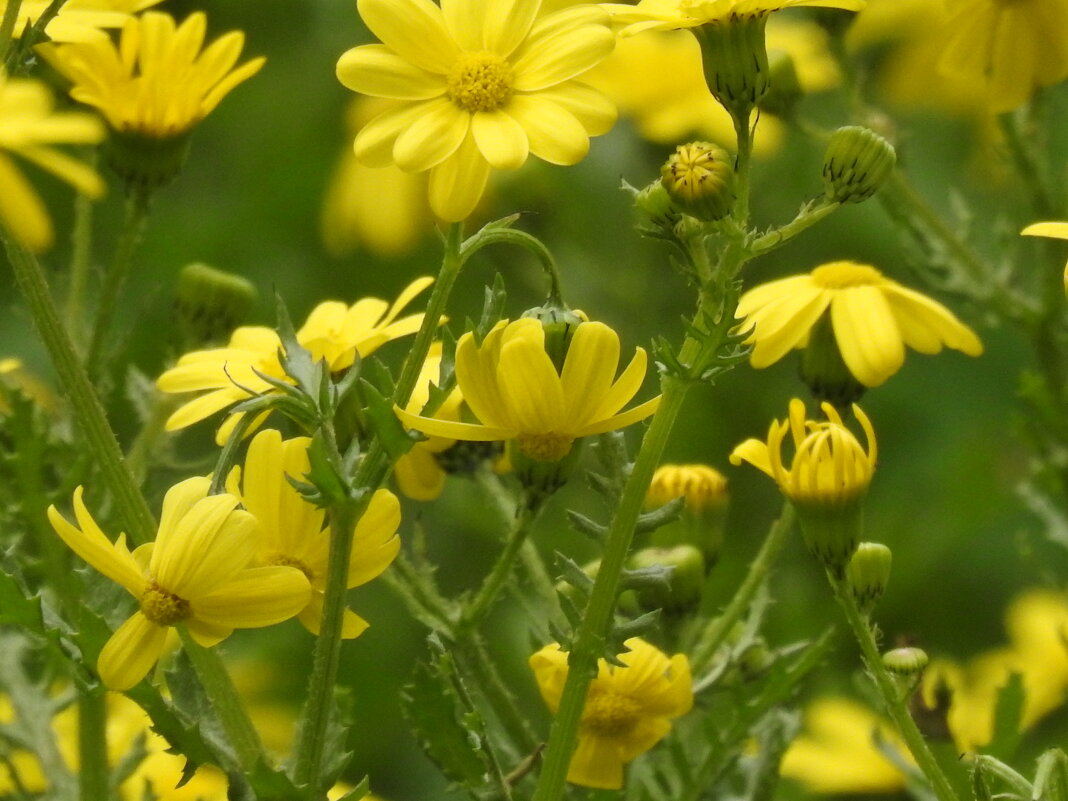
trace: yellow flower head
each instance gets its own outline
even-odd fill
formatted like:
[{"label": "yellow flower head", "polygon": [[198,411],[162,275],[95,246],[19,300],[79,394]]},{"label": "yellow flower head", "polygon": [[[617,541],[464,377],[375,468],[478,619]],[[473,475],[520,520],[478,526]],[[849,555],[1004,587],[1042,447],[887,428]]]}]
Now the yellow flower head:
[{"label": "yellow flower head", "polygon": [[[298,618],[313,634],[318,634],[322,617],[329,551],[329,532],[324,529],[324,510],[305,501],[287,479],[302,480],[311,469],[307,449],[311,439],[305,437],[283,440],[279,431],[271,429],[258,433],[249,445],[243,471],[235,470],[229,478],[228,487],[260,524],[257,563],[268,565],[287,565],[299,569],[310,581],[312,592]],[[396,534],[400,521],[400,507],[397,498],[386,489],[376,491],[354,530],[346,587],[351,589],[371,581],[389,566],[399,551],[400,541]],[[347,608],[344,613],[342,637],[358,637],[370,624]]]},{"label": "yellow flower head", "polygon": [[728,498],[727,478],[713,467],[702,464],[666,464],[659,467],[654,474],[646,498],[646,507],[656,508],[680,497],[684,498],[687,509],[698,511],[711,507],[716,508],[724,506]]},{"label": "yellow flower head", "polygon": [[74,491],[74,509],[78,526],[72,525],[52,506],[48,511],[50,522],[63,541],[78,555],[104,575],[120,584],[138,600],[139,608],[111,637],[101,652],[97,668],[104,685],[119,691],[131,688],[143,678],[162,653],[169,628],[181,623],[196,642],[208,648],[229,636],[235,628],[265,627],[292,617],[307,605],[310,591],[308,580],[298,569],[283,566],[251,567],[257,550],[257,522],[250,513],[236,508],[240,500],[229,494],[207,495],[211,482],[206,478],[192,478],[173,486],[165,496],[157,539],[130,552],[123,533],[112,543],[101,530],[82,501],[82,487]]},{"label": "yellow flower head", "polygon": [[[684,653],[670,657],[638,637],[625,641],[628,651],[618,657],[627,667],[609,665],[603,658],[598,662],[598,674],[590,684],[580,724],[578,745],[572,758],[567,779],[574,784],[602,789],[618,789],[623,786],[623,766],[651,748],[671,730],[671,721],[691,710],[693,702],[692,678],[688,661]],[[557,711],[568,672],[567,655],[555,642],[533,654],[529,661],[543,699],[553,714]]]},{"label": "yellow flower head", "polygon": [[235,67],[244,43],[244,34],[238,31],[229,32],[203,48],[207,24],[206,16],[201,12],[195,12],[179,25],[169,14],[149,11],[124,23],[118,47],[106,37],[62,45],[49,44],[38,46],[38,52],[59,72],[74,83],[70,93],[74,99],[97,108],[116,132],[138,135],[151,139],[169,139],[182,136],[207,116],[232,89],[259,71],[265,60],[258,57]]},{"label": "yellow flower head", "polygon": [[795,7],[821,7],[857,11],[864,7],[866,0],[642,0],[635,6],[620,4],[604,4],[612,16],[614,25],[622,26],[624,35],[631,35],[647,30],[668,30],[697,27],[705,24],[724,22],[743,18],[764,16],[772,12]]},{"label": "yellow flower head", "polygon": [[[1021,231],[1021,235],[1045,237],[1068,240],[1068,222],[1040,222],[1029,225]],[[1068,294],[1068,263],[1066,263],[1063,280],[1066,294]]]},{"label": "yellow flower head", "polygon": [[[156,4],[162,0],[67,0],[45,27],[45,33],[52,42],[77,42],[106,38],[103,29],[122,27],[134,14]],[[28,26],[34,26],[51,4],[50,0],[21,0],[12,35],[19,39]],[[9,0],[0,0],[0,18],[5,13]]]},{"label": "yellow flower head", "polygon": [[540,15],[540,0],[443,0],[440,7],[429,0],[357,0],[361,18],[382,43],[356,47],[343,54],[336,67],[339,80],[352,91],[397,101],[394,107],[364,126],[353,144],[358,157],[369,166],[395,165],[408,172],[430,171],[429,201],[434,213],[446,221],[461,221],[471,213],[483,192],[490,168],[510,170],[520,167],[531,153],[553,164],[571,165],[587,155],[589,137],[607,132],[615,120],[615,108],[602,95],[574,79],[597,64],[612,51],[614,40],[605,11],[591,4]]},{"label": "yellow flower head", "polygon": [[995,113],[1009,111],[1025,103],[1038,88],[1058,83],[1068,76],[1068,6],[1061,0],[948,0],[948,17],[943,30],[944,43],[939,68],[948,75],[966,78],[981,87]]},{"label": "yellow flower head", "polygon": [[[415,444],[409,452],[400,457],[394,466],[394,475],[401,493],[414,500],[429,501],[439,496],[444,487],[445,473],[436,456],[456,443],[454,439],[432,436]],[[410,414],[417,415],[429,400],[431,384],[438,382],[442,355],[442,343],[433,343],[419,375],[416,386],[405,408]],[[459,387],[455,387],[439,408],[434,413],[434,419],[459,421],[463,398]]]},{"label": "yellow flower head", "polygon": [[660,397],[619,412],[638,390],[646,373],[646,353],[640,347],[622,374],[615,379],[620,350],[618,334],[602,323],[584,321],[576,326],[561,370],[557,369],[545,348],[545,334],[542,324],[534,318],[522,318],[511,323],[499,322],[479,346],[470,331],[459,339],[456,354],[456,377],[464,399],[481,424],[474,424],[421,417],[396,406],[395,411],[406,426],[430,435],[469,441],[516,440],[519,451],[535,461],[554,462],[566,457],[576,439],[625,427],[654,413]]},{"label": "yellow flower head", "polygon": [[755,368],[764,368],[776,362],[792,349],[808,345],[809,333],[827,311],[835,339],[845,365],[856,379],[867,388],[881,385],[903,365],[906,345],[924,354],[938,353],[944,345],[976,357],[983,352],[978,336],[942,305],[883,276],[876,268],[848,261],[836,261],[818,267],[809,274],[788,277],[756,287],[743,295],[736,310],[743,329],[752,329],[746,343],[754,345],[749,363]]},{"label": "yellow flower head", "polygon": [[[229,406],[251,397],[250,393],[267,393],[275,390],[257,373],[288,382],[280,361],[281,341],[273,329],[260,326],[247,326],[236,329],[226,347],[189,352],[181,357],[175,367],[164,372],[156,382],[161,391],[170,393],[203,392],[175,411],[166,422],[166,430],[177,430],[193,424]],[[332,370],[342,370],[352,365],[357,354],[364,359],[388,341],[414,333],[421,324],[424,315],[418,314],[398,318],[399,313],[434,280],[425,276],[409,284],[392,305],[378,298],[364,298],[350,306],[334,301],[324,302],[315,308],[297,334],[298,343],[308,349],[315,360],[325,359]],[[233,414],[219,430],[216,441],[223,444],[241,416]]]},{"label": "yellow flower head", "polygon": [[10,156],[16,155],[52,173],[89,197],[98,197],[104,193],[104,183],[92,168],[53,148],[53,144],[94,144],[104,137],[104,127],[88,113],[54,111],[52,98],[46,86],[34,80],[11,78],[0,67],[0,223],[25,248],[37,252],[47,249],[53,241],[53,229],[46,209],[29,182],[23,177]]}]

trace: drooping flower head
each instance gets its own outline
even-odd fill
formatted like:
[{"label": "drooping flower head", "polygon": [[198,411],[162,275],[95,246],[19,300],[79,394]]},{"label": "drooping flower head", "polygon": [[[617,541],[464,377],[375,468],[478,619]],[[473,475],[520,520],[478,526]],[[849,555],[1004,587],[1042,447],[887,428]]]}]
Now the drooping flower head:
[{"label": "drooping flower head", "polygon": [[[1054,238],[1057,239],[1068,240],[1068,222],[1059,222],[1053,221],[1035,223],[1028,226],[1021,231],[1022,235]],[[1064,273],[1064,283],[1066,295],[1068,293],[1068,262],[1066,262]]]},{"label": "drooping flower head", "polygon": [[[824,362],[828,360],[823,348],[836,347],[847,373],[864,387],[880,386],[903,365],[906,345],[926,355],[938,353],[944,345],[976,357],[983,352],[978,336],[942,305],[887,278],[872,266],[841,260],[819,266],[809,274],[793,276],[763,284],[743,294],[736,311],[743,329],[752,328],[746,343],[753,345],[750,362],[754,368],[764,368],[776,362],[792,349],[809,346],[822,348],[816,356]],[[812,369],[821,371],[809,383],[816,392],[821,391],[812,383],[833,372],[821,363]]]},{"label": "drooping flower head", "polygon": [[660,397],[619,412],[638,390],[646,373],[646,352],[639,347],[625,370],[616,378],[620,349],[618,334],[602,323],[584,322],[576,326],[560,370],[546,350],[546,333],[540,321],[527,317],[512,322],[500,321],[478,346],[472,332],[465,333],[458,342],[456,354],[456,376],[464,400],[481,423],[477,424],[421,417],[395,406],[395,411],[406,426],[430,435],[469,441],[515,440],[519,453],[533,460],[555,463],[569,454],[576,439],[625,427],[654,413]]},{"label": "drooping flower head", "polygon": [[553,164],[572,165],[586,156],[589,137],[606,132],[615,120],[615,109],[601,94],[575,80],[611,52],[614,42],[605,12],[590,4],[539,16],[540,0],[443,0],[440,7],[428,0],[358,0],[359,15],[382,43],[355,47],[341,56],[337,66],[338,79],[352,91],[397,101],[394,107],[365,125],[353,143],[357,156],[370,167],[394,164],[408,172],[430,171],[430,204],[436,215],[450,222],[469,217],[483,192],[490,169],[512,170],[520,167],[531,153]]},{"label": "drooping flower head", "polygon": [[[283,440],[279,431],[268,429],[257,434],[250,443],[242,470],[235,470],[228,482],[230,490],[260,523],[256,563],[268,565],[287,565],[299,569],[309,580],[312,591],[298,618],[309,631],[318,635],[323,611],[324,592],[326,588],[330,538],[324,526],[325,511],[304,500],[288,479],[303,480],[311,468],[307,450],[311,439],[304,437]],[[365,584],[381,574],[391,563],[399,551],[400,540],[396,533],[400,523],[400,507],[397,498],[386,489],[376,491],[354,530],[346,583],[349,589]],[[370,624],[347,608],[343,616],[342,637],[358,637]]]},{"label": "drooping flower head", "polygon": [[[693,702],[692,680],[688,660],[683,653],[670,657],[638,637],[625,641],[628,651],[618,657],[625,667],[610,665],[603,659],[599,660],[598,673],[589,686],[578,734],[578,744],[570,764],[567,780],[582,786],[607,789],[620,789],[623,785],[624,765],[651,748],[670,732],[672,720],[683,715],[691,709]],[[568,672],[567,655],[557,644],[551,644],[532,655],[529,661],[543,699],[553,714],[557,711]]]},{"label": "drooping flower head", "polygon": [[[283,345],[274,329],[258,326],[244,326],[235,330],[227,346],[191,352],[182,356],[176,365],[163,373],[157,380],[157,388],[166,393],[201,393],[175,411],[166,422],[168,431],[184,428],[256,394],[273,392],[274,388],[262,376],[289,382],[279,356]],[[335,301],[324,302],[315,308],[297,334],[298,343],[308,349],[315,360],[326,359],[332,371],[341,370],[352,365],[357,355],[367,357],[388,341],[411,334],[419,328],[423,314],[398,317],[404,308],[434,280],[424,277],[409,284],[393,304],[377,298],[364,298],[351,306]],[[241,417],[235,413],[218,430],[217,443],[224,443]]]},{"label": "drooping flower head", "polygon": [[234,629],[269,626],[294,616],[309,603],[310,586],[302,571],[286,566],[251,567],[257,550],[257,520],[249,513],[237,508],[240,500],[229,494],[207,495],[211,482],[206,478],[192,478],[175,485],[166,493],[157,539],[130,552],[122,533],[114,543],[101,530],[83,503],[81,486],[74,492],[74,509],[78,526],[72,525],[52,506],[47,513],[56,532],[75,553],[111,580],[120,584],[138,600],[139,608],[110,638],[100,654],[97,669],[104,684],[115,691],[129,689],[142,680],[162,653],[169,628],[182,624],[197,643],[208,648],[229,636]]},{"label": "drooping flower head", "polygon": [[54,237],[52,225],[44,204],[16,166],[11,156],[16,155],[52,173],[86,195],[95,198],[104,193],[104,183],[92,168],[53,148],[54,144],[95,144],[105,136],[103,126],[91,115],[79,112],[56,112],[48,89],[36,80],[11,78],[0,67],[0,223],[24,247],[35,252],[43,251],[51,245]]},{"label": "drooping flower head", "polygon": [[[853,405],[853,411],[865,434],[866,448],[860,444],[831,403],[823,402],[822,407],[827,421],[807,420],[805,406],[800,399],[790,401],[788,419],[771,423],[766,442],[750,438],[736,447],[729,458],[736,465],[747,462],[774,479],[783,495],[795,505],[802,531],[809,549],[827,566],[838,573],[843,569],[856,549],[859,540],[864,500],[873,475],[877,457],[877,446],[873,426],[859,406]],[[783,459],[782,446],[788,432],[792,436],[795,455],[788,467]]]}]

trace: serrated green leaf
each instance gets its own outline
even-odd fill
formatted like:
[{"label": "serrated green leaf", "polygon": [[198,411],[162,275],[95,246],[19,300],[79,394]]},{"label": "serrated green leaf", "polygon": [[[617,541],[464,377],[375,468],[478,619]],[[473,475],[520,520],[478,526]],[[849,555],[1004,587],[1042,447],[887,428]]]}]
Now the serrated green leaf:
[{"label": "serrated green leaf", "polygon": [[603,542],[607,530],[607,526],[596,522],[590,518],[574,510],[568,509],[566,512],[569,523],[578,531],[592,538],[597,542]]},{"label": "serrated green leaf", "polygon": [[366,413],[371,426],[391,460],[395,461],[406,453],[412,448],[414,441],[408,433],[394,411],[394,406],[390,396],[383,395],[377,388],[364,381],[362,387],[367,406]]}]

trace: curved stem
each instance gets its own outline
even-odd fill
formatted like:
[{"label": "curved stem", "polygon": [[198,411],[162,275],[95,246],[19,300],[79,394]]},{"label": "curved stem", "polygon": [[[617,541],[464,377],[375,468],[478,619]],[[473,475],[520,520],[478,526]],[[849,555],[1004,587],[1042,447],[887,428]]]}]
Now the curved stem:
[{"label": "curved stem", "polygon": [[926,777],[939,801],[958,801],[956,794],[911,716],[893,678],[884,666],[872,630],[859,608],[845,579],[838,579],[828,572],[828,577],[840,605],[860,647],[865,664],[883,700],[887,710],[920,769]]},{"label": "curved stem", "polygon": [[219,455],[213,471],[209,494],[214,495],[224,492],[228,475],[236,461],[238,451],[249,430],[256,421],[258,415],[245,413],[234,427]]},{"label": "curved stem", "polygon": [[489,245],[498,243],[511,244],[524,248],[537,257],[549,280],[549,300],[563,306],[559,270],[554,258],[546,246],[536,237],[526,232],[510,228],[486,226],[464,243],[463,254],[464,261],[479,250]]}]

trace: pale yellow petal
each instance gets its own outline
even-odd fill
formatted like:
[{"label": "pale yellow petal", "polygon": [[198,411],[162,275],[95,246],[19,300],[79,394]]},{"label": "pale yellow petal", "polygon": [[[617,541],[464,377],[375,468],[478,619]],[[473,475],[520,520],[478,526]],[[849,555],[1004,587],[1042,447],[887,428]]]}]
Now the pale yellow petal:
[{"label": "pale yellow petal", "polygon": [[25,247],[32,252],[39,253],[49,248],[53,241],[53,228],[45,206],[29,183],[5,154],[0,153],[0,223]]},{"label": "pale yellow petal", "polygon": [[195,617],[210,624],[240,628],[252,628],[269,626],[294,616],[311,601],[311,589],[307,577],[297,568],[282,566],[271,566],[243,569],[213,592],[191,600],[191,609]]},{"label": "pale yellow petal", "polygon": [[572,165],[583,159],[589,150],[589,133],[579,120],[569,111],[540,93],[532,95],[515,95],[507,107],[509,115],[525,130],[530,152],[549,163],[561,165]]},{"label": "pale yellow petal", "polygon": [[592,418],[591,422],[616,413],[637,393],[646,376],[647,360],[646,350],[637,347],[631,361],[604,395]]},{"label": "pale yellow petal", "polygon": [[570,762],[567,777],[568,782],[590,788],[613,790],[621,789],[623,785],[623,760],[618,745],[613,738],[602,737],[592,733],[580,733],[579,740]]},{"label": "pale yellow petal", "polygon": [[358,133],[353,144],[353,151],[359,162],[368,167],[381,168],[393,165],[393,150],[397,139],[401,133],[422,116],[427,105],[433,101],[427,101],[422,103],[406,104],[388,110],[371,119]]},{"label": "pale yellow petal", "polygon": [[404,131],[399,134],[393,146],[393,158],[398,167],[409,172],[420,172],[437,166],[454,154],[467,136],[471,121],[471,114],[460,109],[447,99],[440,98],[426,102],[419,118],[412,121]]},{"label": "pale yellow petal", "polygon": [[602,92],[592,87],[576,81],[569,81],[558,86],[537,92],[537,96],[562,108],[576,118],[589,136],[599,136],[609,131],[616,121],[618,114],[615,104]]},{"label": "pale yellow petal", "polygon": [[731,464],[738,466],[744,461],[759,469],[770,477],[774,478],[768,446],[765,442],[753,438],[749,438],[734,448],[729,458]]},{"label": "pale yellow petal", "polygon": [[367,508],[356,525],[352,544],[346,587],[351,588],[362,585],[381,574],[392,562],[400,549],[400,539],[396,534],[401,522],[401,512],[399,500],[394,494],[384,489],[378,489],[374,494]]},{"label": "pale yellow petal", "polygon": [[412,500],[421,501],[430,501],[438,497],[444,489],[446,475],[432,452],[422,447],[418,443],[408,453],[400,457],[394,465],[393,476],[401,493]]},{"label": "pale yellow petal", "polygon": [[136,612],[112,635],[100,653],[97,669],[103,683],[111,690],[122,691],[132,688],[143,679],[162,654],[168,629],[152,623],[140,612]]},{"label": "pale yellow petal", "polygon": [[497,377],[497,366],[505,324],[502,320],[484,339],[481,346],[477,346],[471,333],[464,334],[458,342],[455,357],[455,370],[458,384],[469,407],[479,421],[491,428],[514,429],[514,422],[508,415]]},{"label": "pale yellow petal", "polygon": [[488,179],[490,166],[478,150],[473,138],[469,134],[453,155],[433,169],[430,174],[429,197],[431,208],[436,216],[447,222],[459,222],[471,215],[482,196]]},{"label": "pale yellow petal", "polygon": [[[597,418],[597,413],[612,385],[618,363],[620,348],[618,335],[609,327],[600,323],[590,322],[577,325],[560,375],[566,406],[566,415],[569,420],[586,422]],[[611,415],[631,398],[627,397],[617,406],[606,413]]]},{"label": "pale yellow petal", "polygon": [[574,433],[576,437],[590,436],[624,428],[642,420],[654,414],[658,407],[662,397],[658,396],[654,398],[613,416],[584,426]]},{"label": "pale yellow petal", "polygon": [[506,342],[502,345],[497,373],[502,398],[519,431],[525,433],[568,433],[564,427],[570,422],[565,419],[565,403],[560,378],[541,341],[533,337],[518,337]]},{"label": "pale yellow petal", "polygon": [[340,58],[336,67],[337,79],[349,89],[367,95],[403,100],[423,100],[437,97],[445,93],[446,83],[443,75],[426,71],[407,61],[383,45],[364,45],[346,51]]},{"label": "pale yellow petal", "polygon": [[481,22],[484,49],[502,57],[508,57],[526,37],[539,10],[542,0],[496,0],[484,4],[483,8],[485,15]]},{"label": "pale yellow petal", "polygon": [[518,432],[514,429],[506,429],[468,423],[422,417],[408,412],[394,405],[394,411],[405,427],[409,429],[416,430],[429,435],[464,441],[498,441],[514,438]]},{"label": "pale yellow petal", "polygon": [[528,662],[534,674],[539,691],[550,712],[555,714],[558,709],[568,671],[567,660],[567,653],[561,650],[558,644],[554,643],[544,647],[535,653],[529,658]]},{"label": "pale yellow petal", "polygon": [[552,31],[543,36],[531,37],[524,44],[522,51],[517,53],[513,68],[515,76],[515,90],[522,92],[532,92],[555,86],[580,75],[595,66],[612,52],[616,39],[608,28],[600,25],[585,25],[565,31]]},{"label": "pale yellow petal", "polygon": [[190,618],[183,623],[190,636],[199,645],[205,647],[213,647],[227,638],[233,633],[233,627],[210,624],[195,618]]},{"label": "pale yellow petal", "polygon": [[1028,226],[1021,231],[1021,235],[1047,237],[1062,239],[1068,239],[1068,222],[1049,221],[1034,223]]},{"label": "pale yellow petal", "polygon": [[482,155],[493,168],[503,170],[513,170],[523,165],[529,152],[528,139],[523,127],[515,118],[505,111],[500,110],[492,112],[476,112],[471,119],[471,133]]},{"label": "pale yellow petal", "polygon": [[880,385],[900,368],[904,360],[904,344],[890,308],[881,289],[873,286],[860,286],[837,292],[831,304],[831,319],[836,341],[845,363],[856,379],[869,388]]},{"label": "pale yellow petal", "polygon": [[948,309],[925,295],[898,285],[884,286],[884,295],[893,313],[906,344],[920,352],[931,354],[939,352],[943,344],[971,356],[980,356],[984,349],[977,335],[952,314]]},{"label": "pale yellow petal", "polygon": [[430,72],[444,74],[449,71],[459,56],[459,50],[448,32],[440,8],[429,0],[357,0],[357,8],[360,16],[369,29],[388,47],[410,63]]}]

